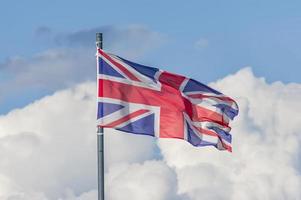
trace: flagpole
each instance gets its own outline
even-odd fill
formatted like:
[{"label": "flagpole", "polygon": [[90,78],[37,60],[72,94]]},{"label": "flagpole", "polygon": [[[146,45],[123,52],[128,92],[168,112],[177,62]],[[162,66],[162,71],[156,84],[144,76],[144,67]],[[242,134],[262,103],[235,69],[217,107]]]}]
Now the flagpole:
[{"label": "flagpole", "polygon": [[[97,127],[97,148],[98,166],[98,200],[104,200],[104,128],[102,127]],[[96,33],[96,47],[100,49],[104,48],[103,47],[103,40],[102,33]],[[97,66],[99,65],[98,60],[98,55],[97,58]],[[103,87],[100,85],[98,85],[98,87]],[[97,88],[102,90],[104,88]],[[97,71],[99,70],[98,68]],[[97,93],[98,95],[98,90]]]}]

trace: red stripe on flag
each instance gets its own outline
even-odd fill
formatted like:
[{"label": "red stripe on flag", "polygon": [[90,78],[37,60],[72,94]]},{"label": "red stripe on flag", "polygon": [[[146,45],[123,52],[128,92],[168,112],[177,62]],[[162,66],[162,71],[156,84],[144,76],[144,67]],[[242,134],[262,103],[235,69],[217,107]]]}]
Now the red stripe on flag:
[{"label": "red stripe on flag", "polygon": [[108,60],[115,66],[120,69],[123,73],[131,79],[132,80],[141,82],[140,81],[136,76],[135,76],[125,67],[111,58],[110,56],[100,49],[98,49],[99,54],[100,54],[106,58]]},{"label": "red stripe on flag", "polygon": [[162,106],[160,110],[160,138],[173,138],[184,139],[184,118],[183,113],[176,110],[171,110],[168,108]]},{"label": "red stripe on flag", "polygon": [[183,76],[178,75],[167,72],[162,72],[159,78],[159,80],[160,82],[167,85],[177,89],[178,90],[185,79],[185,77]]},{"label": "red stripe on flag", "polygon": [[223,146],[227,151],[232,152],[232,147],[226,144],[222,141],[221,141]]},{"label": "red stripe on flag", "polygon": [[186,95],[192,98],[202,99],[205,98],[216,98],[220,100],[232,103],[236,103],[235,102],[232,98],[224,96],[216,96],[212,95],[196,94],[188,94],[190,95]]},{"label": "red stripe on flag", "polygon": [[103,89],[102,92],[99,88],[98,97],[105,97],[117,99],[131,103],[137,103],[155,106],[160,106],[165,107],[172,111],[176,111],[181,112],[185,109],[185,105],[184,105],[182,96],[177,93],[175,89],[171,88],[162,88],[162,91],[158,91],[147,88],[140,87],[118,82],[108,80],[104,79],[99,79],[99,85],[101,85]]},{"label": "red stripe on flag", "polygon": [[145,113],[149,112],[149,110],[143,109],[136,111],[128,115],[123,117],[124,118],[120,118],[120,119],[115,121],[103,126],[104,127],[108,127],[113,128],[124,122],[125,122],[131,119],[132,118],[136,117]]},{"label": "red stripe on flag", "polygon": [[199,105],[195,105],[193,108],[193,113],[191,117],[193,121],[213,121],[224,126],[228,126],[228,121],[224,119],[223,115],[222,115],[218,113],[205,108]]},{"label": "red stripe on flag", "polygon": [[210,135],[211,136],[218,137],[218,134],[213,131],[208,130],[204,129],[203,129],[199,127],[194,126],[195,130],[196,129],[203,134]]},{"label": "red stripe on flag", "polygon": [[231,127],[226,124],[220,123],[219,121],[215,121],[210,119],[211,120],[207,119],[199,119],[196,121],[192,121],[194,122],[198,122],[202,123],[203,122],[215,123],[220,126],[222,126],[223,129],[227,129],[230,130],[226,132],[229,132],[231,129]]}]

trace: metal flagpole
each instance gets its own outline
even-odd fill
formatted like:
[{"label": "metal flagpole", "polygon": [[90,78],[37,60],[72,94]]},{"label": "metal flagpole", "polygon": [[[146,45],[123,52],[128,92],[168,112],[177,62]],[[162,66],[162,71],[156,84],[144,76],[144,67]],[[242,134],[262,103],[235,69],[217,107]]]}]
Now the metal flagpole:
[{"label": "metal flagpole", "polygon": [[[98,200],[104,200],[104,128],[102,127],[98,127],[97,130],[97,147],[98,165]],[[102,33],[96,33],[96,44],[97,48],[102,49],[103,47],[103,40]],[[99,64],[98,59],[98,55],[97,58],[97,67]],[[99,87],[103,87],[99,85],[98,87]],[[100,89],[102,90],[102,88],[97,88]],[[98,68],[97,71],[99,70]],[[98,95],[98,90],[97,93]]]}]

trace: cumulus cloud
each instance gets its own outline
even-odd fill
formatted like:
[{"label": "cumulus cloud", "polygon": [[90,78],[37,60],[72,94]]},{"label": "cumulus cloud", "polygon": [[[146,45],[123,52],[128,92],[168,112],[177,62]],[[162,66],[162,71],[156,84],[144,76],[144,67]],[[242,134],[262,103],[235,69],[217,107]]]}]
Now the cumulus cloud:
[{"label": "cumulus cloud", "polygon": [[[96,117],[95,94],[96,88],[94,83],[82,84],[75,88],[55,93],[54,95],[46,97],[29,105],[22,109],[15,110],[4,116],[0,116],[0,153],[1,157],[0,166],[0,176],[4,184],[0,186],[1,190],[6,187],[9,194],[12,190],[14,195],[27,194],[31,191],[44,194],[50,199],[56,199],[65,194],[65,190],[69,189],[67,195],[67,199],[72,197],[72,192],[76,195],[83,193],[96,188],[96,150],[95,115]],[[113,131],[106,135],[107,144],[106,157],[107,165],[113,165],[122,162],[130,163],[135,162],[135,163],[154,158],[155,145],[153,138],[143,137],[135,137],[132,135],[123,135],[119,136]],[[7,182],[11,182],[11,186],[7,186]]]},{"label": "cumulus cloud", "polygon": [[160,200],[176,200],[181,198],[177,194],[177,181],[176,174],[162,161],[147,161],[142,164],[122,165],[116,165],[110,168],[110,170],[107,176],[107,198],[111,200],[132,199],[137,199],[151,200],[155,199]]},{"label": "cumulus cloud", "polygon": [[[139,199],[180,200],[201,200],[230,199],[234,200],[275,199],[298,199],[301,195],[300,156],[301,130],[300,126],[301,120],[300,112],[301,90],[301,84],[266,83],[264,79],[255,77],[250,68],[245,68],[210,85],[235,98],[238,102],[240,109],[240,114],[232,124],[233,143],[233,153],[220,152],[213,148],[195,148],[184,141],[172,139],[162,139],[157,142],[157,146],[154,138],[121,133],[117,131],[107,130],[106,135],[106,195],[109,200]],[[97,195],[96,186],[96,171],[95,98],[95,84],[87,82],[69,89],[57,92],[50,96],[45,97],[21,109],[18,109],[0,117],[0,199],[9,200],[39,199],[46,200],[85,200],[96,199]]]}]

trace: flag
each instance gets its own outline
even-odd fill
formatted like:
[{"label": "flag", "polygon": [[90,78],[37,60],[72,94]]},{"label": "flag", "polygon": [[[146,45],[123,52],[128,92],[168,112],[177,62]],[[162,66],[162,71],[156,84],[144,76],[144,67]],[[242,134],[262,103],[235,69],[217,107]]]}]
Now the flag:
[{"label": "flag", "polygon": [[97,49],[98,97],[97,125],[135,134],[148,135],[160,138],[175,138],[185,140],[195,146],[214,146],[218,149],[232,151],[229,121],[233,119],[238,113],[238,107],[235,101],[231,98],[193,79],[188,78],[159,69],[138,64],[115,55],[107,53],[101,49]]}]

